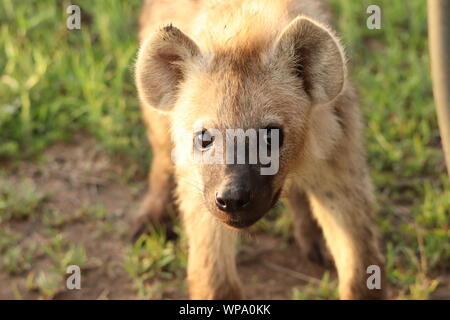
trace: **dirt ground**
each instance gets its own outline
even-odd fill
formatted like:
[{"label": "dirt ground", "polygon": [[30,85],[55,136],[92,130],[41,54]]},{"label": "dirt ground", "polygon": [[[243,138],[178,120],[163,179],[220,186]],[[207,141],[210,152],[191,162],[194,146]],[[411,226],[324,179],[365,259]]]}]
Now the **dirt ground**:
[{"label": "dirt ground", "polygon": [[[93,139],[79,138],[75,144],[56,144],[47,150],[41,160],[23,163],[17,166],[7,166],[6,179],[11,183],[17,183],[23,179],[31,179],[38,189],[48,195],[45,205],[50,209],[65,212],[73,212],[84,206],[94,205],[100,203],[106,208],[107,220],[112,222],[115,227],[107,232],[102,231],[97,222],[88,219],[74,218],[65,223],[58,229],[70,243],[85,246],[88,258],[86,266],[82,270],[82,290],[63,290],[54,295],[53,299],[139,299],[131,278],[123,267],[124,254],[130,245],[127,232],[128,220],[135,210],[145,189],[145,177],[138,178],[139,181],[126,183],[123,178],[124,164],[115,163],[99,149]],[[312,271],[298,257],[296,245],[271,235],[256,233],[246,238],[238,258],[238,267],[248,299],[291,299],[293,288],[303,289],[310,283],[318,285],[324,270],[318,268]],[[24,299],[34,299],[40,296],[27,286],[27,273],[12,275],[0,269],[0,299],[15,299],[19,296]],[[41,244],[47,241],[45,236],[46,228],[38,214],[25,220],[8,222],[10,228],[21,235],[20,245],[25,247],[29,243]],[[33,260],[31,272],[35,274],[50,267],[50,258],[46,255],[42,254]],[[186,289],[170,291],[162,296],[168,299],[180,299],[187,298]],[[450,297],[443,289],[435,292],[433,297],[442,299]],[[332,280],[336,276],[332,271]]]}]

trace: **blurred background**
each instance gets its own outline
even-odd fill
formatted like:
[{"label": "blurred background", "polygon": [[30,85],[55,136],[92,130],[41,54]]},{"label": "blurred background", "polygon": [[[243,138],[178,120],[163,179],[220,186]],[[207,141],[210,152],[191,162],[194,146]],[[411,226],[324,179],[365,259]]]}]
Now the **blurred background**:
[{"label": "blurred background", "polygon": [[[162,228],[156,228],[133,244],[127,239],[128,218],[135,211],[146,188],[146,175],[151,156],[140,115],[133,77],[133,66],[138,46],[136,35],[141,1],[110,1],[0,0],[0,284],[0,299],[96,299],[187,298],[185,281],[186,247],[181,228],[177,226],[178,240],[168,240]],[[330,0],[336,27],[346,45],[353,79],[358,89],[365,118],[366,145],[377,197],[378,220],[386,250],[388,276],[394,299],[450,299],[450,188],[441,147],[431,86],[427,37],[426,0],[394,1],[386,0],[366,1]],[[337,299],[337,281],[334,269],[307,270],[297,256],[288,212],[281,206],[253,227],[249,236],[242,239],[238,259],[240,272],[250,298],[269,299]],[[66,285],[66,267],[72,263],[81,267],[81,290],[67,290]],[[370,30],[366,28],[367,7],[372,4],[380,5],[382,12],[381,30]],[[81,7],[81,30],[68,30],[66,9],[71,3]]]}]

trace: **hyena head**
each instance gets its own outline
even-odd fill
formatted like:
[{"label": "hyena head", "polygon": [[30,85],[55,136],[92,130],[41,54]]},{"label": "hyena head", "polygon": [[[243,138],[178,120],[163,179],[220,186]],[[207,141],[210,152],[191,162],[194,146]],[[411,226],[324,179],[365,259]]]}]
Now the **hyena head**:
[{"label": "hyena head", "polygon": [[267,34],[236,36],[239,40],[201,47],[174,26],[167,26],[146,40],[139,53],[136,68],[136,79],[140,99],[146,105],[168,113],[171,119],[176,154],[178,158],[188,159],[190,177],[183,177],[201,192],[204,203],[211,213],[227,225],[236,228],[248,227],[264,215],[277,201],[284,183],[289,174],[297,168],[305,156],[306,136],[312,125],[309,120],[314,105],[323,105],[334,99],[343,90],[345,75],[345,61],[341,47],[329,30],[309,18],[297,17],[282,30],[271,35]]}]

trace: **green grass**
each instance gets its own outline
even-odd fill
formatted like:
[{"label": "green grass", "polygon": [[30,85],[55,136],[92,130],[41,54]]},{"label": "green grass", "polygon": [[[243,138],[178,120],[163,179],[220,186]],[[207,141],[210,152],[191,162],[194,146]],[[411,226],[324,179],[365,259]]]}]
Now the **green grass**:
[{"label": "green grass", "polygon": [[339,299],[337,280],[330,280],[330,274],[327,270],[323,276],[319,283],[310,283],[305,287],[301,289],[294,288],[292,294],[292,298],[295,300],[321,300],[325,299],[330,300],[330,299],[334,300]]},{"label": "green grass", "polygon": [[[336,26],[341,35],[350,59],[352,78],[358,89],[365,118],[366,147],[377,193],[380,226],[385,244],[390,283],[397,288],[399,298],[427,298],[435,289],[442,274],[450,274],[450,186],[446,175],[431,87],[426,24],[426,2],[422,0],[400,1],[363,1],[332,0]],[[0,0],[0,149],[0,159],[7,159],[20,165],[20,161],[37,156],[54,141],[69,141],[78,131],[94,135],[107,153],[124,155],[144,170],[150,158],[141,121],[132,74],[132,68],[137,49],[136,32],[140,1],[72,1],[82,8],[82,30],[67,31],[65,9],[70,1],[33,0],[27,1]],[[136,283],[139,293],[143,296],[153,295],[156,287],[179,276],[179,269],[185,264],[185,252],[156,232],[131,247],[125,267]],[[0,222],[26,218],[44,202],[45,196],[29,187],[16,191],[0,186]],[[19,273],[27,269],[27,254],[12,248],[19,235],[3,226],[0,230],[0,250],[6,254],[6,269]],[[290,220],[278,212],[273,221],[260,222],[261,229],[272,229],[274,234],[287,242]],[[324,298],[335,297],[333,283],[325,276],[319,289],[293,292],[293,298],[319,296]],[[30,280],[30,287],[37,288],[46,296],[52,296],[57,291],[56,276],[42,275]],[[382,30],[367,30],[366,25],[368,4],[378,4],[382,10]],[[42,215],[45,225],[52,229],[68,223],[62,212],[48,212]],[[89,214],[105,220],[103,211],[95,210]],[[152,288],[149,278],[158,279]],[[64,248],[68,253],[76,249]]]},{"label": "green grass", "polygon": [[11,184],[4,180],[6,179],[0,175],[0,223],[12,220],[22,220],[27,218],[40,208],[45,201],[45,195],[37,189],[37,188],[30,180],[24,180],[16,184]]},{"label": "green grass", "polygon": [[1,0],[0,9],[0,91],[0,157],[21,158],[36,155],[53,141],[71,138],[76,131],[85,131],[95,135],[108,151],[124,153],[144,163],[148,156],[145,146],[144,132],[140,120],[132,73],[133,62],[136,54],[136,19],[141,1],[76,1],[82,10],[82,30],[68,30],[66,26],[67,15],[65,11],[70,1],[56,1],[49,0],[20,2],[9,0]]},{"label": "green grass", "polygon": [[38,293],[39,297],[44,298],[53,298],[57,293],[64,292],[66,289],[65,284],[66,272],[68,265],[78,265],[82,270],[88,260],[86,249],[82,246],[72,244],[65,240],[62,234],[51,231],[52,234],[49,243],[40,248],[46,256],[50,257],[50,265],[45,269],[36,274],[33,272],[29,272],[27,276],[27,289]]},{"label": "green grass", "polygon": [[[125,258],[124,268],[133,280],[137,292],[140,297],[153,298],[161,298],[164,292],[167,287],[178,287],[178,290],[183,289],[183,279],[185,276],[185,271],[187,262],[186,249],[183,245],[176,244],[172,241],[168,241],[163,228],[157,228],[150,231],[150,235],[142,235],[129,249]],[[184,240],[180,242],[184,245]]]}]

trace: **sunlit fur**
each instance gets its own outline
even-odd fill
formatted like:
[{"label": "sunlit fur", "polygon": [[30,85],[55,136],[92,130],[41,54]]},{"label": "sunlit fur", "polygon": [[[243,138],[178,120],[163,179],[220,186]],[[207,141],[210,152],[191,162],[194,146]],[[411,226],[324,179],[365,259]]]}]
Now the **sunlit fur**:
[{"label": "sunlit fur", "polygon": [[[136,64],[136,81],[142,108],[154,154],[150,184],[150,192],[142,207],[139,218],[151,216],[157,220],[163,216],[173,179],[177,186],[176,193],[189,243],[188,275],[190,296],[194,299],[223,299],[243,297],[235,262],[235,241],[237,234],[216,220],[206,208],[202,194],[205,186],[197,163],[187,161],[173,167],[171,157],[183,158],[192,152],[191,140],[185,137],[193,132],[196,121],[202,121],[204,128],[262,128],[275,122],[285,130],[285,142],[280,153],[280,170],[274,181],[275,187],[281,187],[298,222],[296,230],[300,234],[305,221],[319,223],[338,271],[340,297],[346,299],[385,298],[384,264],[372,215],[373,196],[361,138],[361,119],[356,97],[347,77],[345,55],[339,41],[329,27],[329,14],[321,0],[240,0],[214,1],[163,0],[146,2],[143,9],[140,37],[142,44]],[[374,263],[383,269],[383,290],[369,290],[366,286],[366,268]],[[302,254],[306,257],[312,248],[302,242]],[[301,202],[297,198],[304,196],[309,200]]]}]

